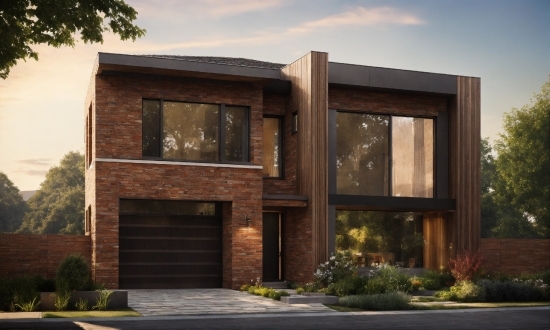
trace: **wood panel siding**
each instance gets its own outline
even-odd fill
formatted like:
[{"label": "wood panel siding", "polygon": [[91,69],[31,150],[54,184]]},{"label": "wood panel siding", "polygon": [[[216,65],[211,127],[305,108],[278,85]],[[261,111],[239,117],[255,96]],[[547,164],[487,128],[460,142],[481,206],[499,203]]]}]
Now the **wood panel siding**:
[{"label": "wood panel siding", "polygon": [[480,242],[480,79],[471,77],[457,77],[457,96],[450,101],[449,121],[450,133],[449,139],[450,173],[450,198],[456,199],[456,211],[450,215],[453,249],[450,257],[454,257],[458,253],[465,251],[478,251]]},{"label": "wood panel siding", "polygon": [[425,241],[423,259],[423,264],[424,268],[437,270],[441,266],[448,267],[449,256],[451,250],[449,232],[448,213],[442,212],[423,213],[423,233]]},{"label": "wood panel siding", "polygon": [[297,176],[297,193],[308,197],[309,201],[307,213],[311,220],[312,230],[312,270],[320,263],[326,261],[328,257],[328,238],[327,234],[328,218],[328,113],[328,53],[311,52],[303,57],[282,69],[282,78],[292,82],[290,105],[292,111],[297,111],[298,115]]}]

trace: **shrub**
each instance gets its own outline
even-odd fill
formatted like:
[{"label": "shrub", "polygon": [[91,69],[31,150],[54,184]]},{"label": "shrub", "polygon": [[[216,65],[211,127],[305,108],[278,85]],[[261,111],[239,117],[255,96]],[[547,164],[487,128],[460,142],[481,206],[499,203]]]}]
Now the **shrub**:
[{"label": "shrub", "polygon": [[71,295],[72,294],[68,291],[60,292],[58,291],[55,295],[54,305],[57,311],[63,311],[67,309]]},{"label": "shrub", "polygon": [[37,297],[34,297],[32,301],[24,302],[23,302],[20,304],[15,304],[15,306],[19,308],[24,312],[31,312],[35,310],[36,308],[40,303],[40,301],[37,301]]},{"label": "shrub", "polygon": [[420,278],[415,276],[410,279],[413,290],[418,290],[422,287],[422,283]]},{"label": "shrub", "polygon": [[327,288],[326,293],[330,295],[342,296],[353,295],[361,295],[366,293],[365,284],[366,286],[368,278],[361,276],[352,276],[342,279],[335,283],[330,284]]},{"label": "shrub", "polygon": [[317,270],[314,274],[315,280],[315,284],[320,287],[327,287],[329,284],[337,282],[345,278],[356,274],[356,267],[354,264],[351,252],[349,251],[338,252],[330,257],[328,261],[319,265]]},{"label": "shrub", "polygon": [[8,311],[13,300],[13,288],[11,285],[11,280],[6,278],[0,278],[0,310]]},{"label": "shrub", "polygon": [[39,301],[39,296],[37,290],[37,277],[23,276],[11,278],[10,285],[12,289],[12,296],[13,300],[10,304],[10,309],[14,309],[14,307],[22,308],[22,306],[26,306],[26,309],[35,304],[30,302]]},{"label": "shrub", "polygon": [[288,292],[284,291],[278,291],[271,288],[269,288],[261,286],[251,286],[247,289],[248,293],[269,298],[276,300],[280,300],[281,295],[282,296],[289,296]]},{"label": "shrub", "polygon": [[501,281],[481,280],[477,283],[486,290],[486,300],[494,302],[517,301],[542,301],[550,299],[550,289],[540,279],[539,282],[530,280],[522,281],[517,279],[514,281]]},{"label": "shrub", "polygon": [[377,271],[371,271],[367,277],[368,279],[365,288],[365,294],[379,294],[389,292],[404,292],[409,293],[414,289],[411,281],[407,275],[399,271],[397,267],[386,265],[381,265]]},{"label": "shrub", "polygon": [[296,293],[299,294],[301,294],[306,291],[304,289],[303,287],[299,287],[296,289]]},{"label": "shrub", "polygon": [[387,293],[370,295],[363,295],[347,296],[340,298],[339,305],[354,308],[360,308],[366,310],[397,310],[408,309],[410,305],[411,296],[401,292],[391,292]]},{"label": "shrub", "polygon": [[438,272],[433,270],[427,270],[423,276],[419,278],[422,287],[427,290],[440,290],[449,280],[450,274],[442,272]]},{"label": "shrub", "polygon": [[483,256],[480,252],[465,251],[464,253],[458,254],[456,258],[450,260],[450,265],[451,273],[456,280],[460,282],[465,281],[470,281],[474,280],[479,273],[484,260]]},{"label": "shrub", "polygon": [[458,283],[451,287],[449,291],[442,291],[436,292],[435,296],[442,298],[446,300],[466,302],[480,302],[485,301],[486,297],[486,293],[485,288],[470,281],[463,281]]},{"label": "shrub", "polygon": [[243,284],[240,288],[239,290],[242,291],[248,291],[251,286],[250,284]]},{"label": "shrub", "polygon": [[108,290],[98,290],[99,294],[98,298],[96,302],[96,305],[93,306],[92,309],[96,309],[100,311],[104,311],[107,310],[108,304],[110,303],[110,299],[109,298],[112,293],[112,291]]},{"label": "shrub", "polygon": [[88,266],[83,256],[79,254],[73,254],[66,257],[59,266],[56,271],[56,286],[57,292],[70,291],[82,290],[90,286],[90,275]]},{"label": "shrub", "polygon": [[78,311],[87,311],[89,309],[88,304],[88,300],[80,298],[79,299],[75,306]]}]

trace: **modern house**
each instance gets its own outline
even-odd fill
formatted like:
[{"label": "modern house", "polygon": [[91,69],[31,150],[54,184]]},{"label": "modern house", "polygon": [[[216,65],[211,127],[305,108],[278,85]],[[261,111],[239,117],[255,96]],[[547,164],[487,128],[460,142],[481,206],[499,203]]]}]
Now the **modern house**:
[{"label": "modern house", "polygon": [[[461,250],[478,250],[480,237],[480,78],[466,77],[329,62],[327,53],[311,52],[291,64],[278,64],[238,58],[107,54],[98,53],[85,103],[86,179],[86,231],[91,237],[92,277],[112,288],[170,288],[215,287],[236,288],[252,280],[308,282],[317,266],[341,246],[354,248],[358,254],[393,263],[406,263],[414,254],[417,267],[438,268]],[[407,244],[408,237],[420,237],[420,247]]]}]

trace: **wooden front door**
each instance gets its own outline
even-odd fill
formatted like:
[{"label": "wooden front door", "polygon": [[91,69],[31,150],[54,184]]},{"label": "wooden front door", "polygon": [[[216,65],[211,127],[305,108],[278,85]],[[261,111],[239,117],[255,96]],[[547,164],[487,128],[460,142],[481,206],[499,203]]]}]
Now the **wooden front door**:
[{"label": "wooden front door", "polygon": [[263,241],[263,281],[279,281],[283,280],[282,275],[282,257],[281,253],[282,249],[281,228],[281,213],[263,213],[263,231],[262,235]]}]

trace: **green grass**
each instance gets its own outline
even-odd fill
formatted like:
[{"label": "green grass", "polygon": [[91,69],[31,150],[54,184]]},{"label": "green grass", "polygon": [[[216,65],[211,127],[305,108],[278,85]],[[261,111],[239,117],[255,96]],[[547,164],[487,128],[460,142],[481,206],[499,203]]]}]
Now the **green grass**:
[{"label": "green grass", "polygon": [[42,318],[103,318],[126,317],[138,317],[143,316],[132,309],[128,308],[128,309],[101,311],[66,311],[44,312],[42,314]]}]

